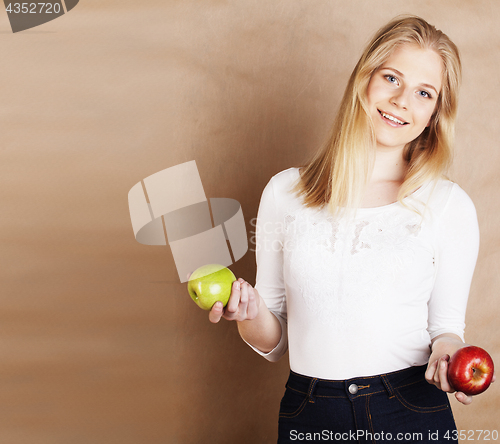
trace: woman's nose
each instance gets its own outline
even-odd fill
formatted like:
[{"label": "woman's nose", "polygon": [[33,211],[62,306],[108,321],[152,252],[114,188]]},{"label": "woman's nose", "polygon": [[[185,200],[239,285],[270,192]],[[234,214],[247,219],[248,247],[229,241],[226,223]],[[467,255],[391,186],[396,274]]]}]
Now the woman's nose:
[{"label": "woman's nose", "polygon": [[403,89],[399,89],[398,91],[394,93],[393,97],[391,98],[390,102],[395,105],[402,108],[407,109],[409,101],[408,98],[408,93],[407,91]]}]

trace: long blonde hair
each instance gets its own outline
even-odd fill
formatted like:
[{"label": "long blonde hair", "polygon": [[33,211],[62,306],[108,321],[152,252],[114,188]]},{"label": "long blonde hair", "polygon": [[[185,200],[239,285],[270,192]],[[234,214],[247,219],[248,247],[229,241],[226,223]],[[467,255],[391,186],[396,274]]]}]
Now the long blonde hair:
[{"label": "long blonde hair", "polygon": [[457,47],[445,34],[419,17],[413,16],[404,16],[395,19],[379,30],[366,48],[351,75],[329,138],[322,148],[304,165],[301,176],[292,191],[303,197],[304,204],[309,207],[323,207],[327,204],[332,214],[340,214],[344,209],[357,208],[360,204],[375,154],[375,134],[366,101],[366,91],[372,76],[400,45],[410,44],[435,51],[441,57],[443,64],[442,86],[430,124],[419,137],[406,145],[403,156],[407,164],[407,171],[399,191],[398,201],[402,202],[405,197],[429,180],[445,177],[445,173],[451,162],[455,120],[457,112],[458,93],[461,77],[461,63]]}]

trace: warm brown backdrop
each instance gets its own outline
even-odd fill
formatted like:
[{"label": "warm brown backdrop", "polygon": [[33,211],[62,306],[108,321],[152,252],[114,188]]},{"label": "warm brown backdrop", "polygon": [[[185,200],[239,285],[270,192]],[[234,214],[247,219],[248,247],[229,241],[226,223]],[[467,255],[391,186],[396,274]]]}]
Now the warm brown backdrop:
[{"label": "warm brown backdrop", "polygon": [[[276,441],[277,411],[288,369],[286,358],[274,365],[257,356],[240,340],[234,323],[209,324],[206,314],[194,305],[177,276],[169,248],[143,246],[134,240],[128,212],[127,191],[136,183],[154,172],[195,159],[208,197],[234,197],[241,203],[250,233],[263,187],[274,173],[302,162],[326,136],[348,76],[369,37],[380,26],[399,13],[417,13],[448,33],[461,49],[465,71],[456,144],[456,164],[451,176],[470,194],[477,207],[483,241],[470,296],[466,339],[489,350],[500,364],[499,317],[500,210],[499,187],[500,5],[497,0],[382,1],[283,0],[141,0],[84,0],[66,16],[28,31],[12,35],[5,12],[0,12],[0,184],[0,326],[0,443],[13,444],[104,444],[271,443]],[[453,401],[458,427],[463,430],[498,428],[499,388],[494,386],[466,408]],[[231,269],[253,283],[255,276],[254,254],[250,252]]]}]

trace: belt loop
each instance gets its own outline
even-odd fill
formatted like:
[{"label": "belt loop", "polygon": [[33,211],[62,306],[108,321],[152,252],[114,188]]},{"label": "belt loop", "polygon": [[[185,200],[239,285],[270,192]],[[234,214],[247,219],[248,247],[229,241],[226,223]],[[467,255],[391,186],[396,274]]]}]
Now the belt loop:
[{"label": "belt loop", "polygon": [[389,397],[389,398],[393,398],[395,395],[392,386],[389,381],[385,376],[386,375],[381,375],[381,378],[384,385],[388,393]]},{"label": "belt loop", "polygon": [[313,378],[310,383],[308,391],[309,402],[314,403],[315,401],[314,402],[313,392],[318,381],[318,379],[317,378]]}]

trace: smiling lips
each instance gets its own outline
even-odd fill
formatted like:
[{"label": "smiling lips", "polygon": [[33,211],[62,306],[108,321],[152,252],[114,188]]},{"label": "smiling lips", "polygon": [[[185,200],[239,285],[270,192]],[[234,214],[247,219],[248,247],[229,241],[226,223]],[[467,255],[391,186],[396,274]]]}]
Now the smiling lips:
[{"label": "smiling lips", "polygon": [[389,120],[391,122],[402,126],[408,124],[408,122],[405,122],[399,119],[392,115],[379,110],[378,111],[385,120]]}]

